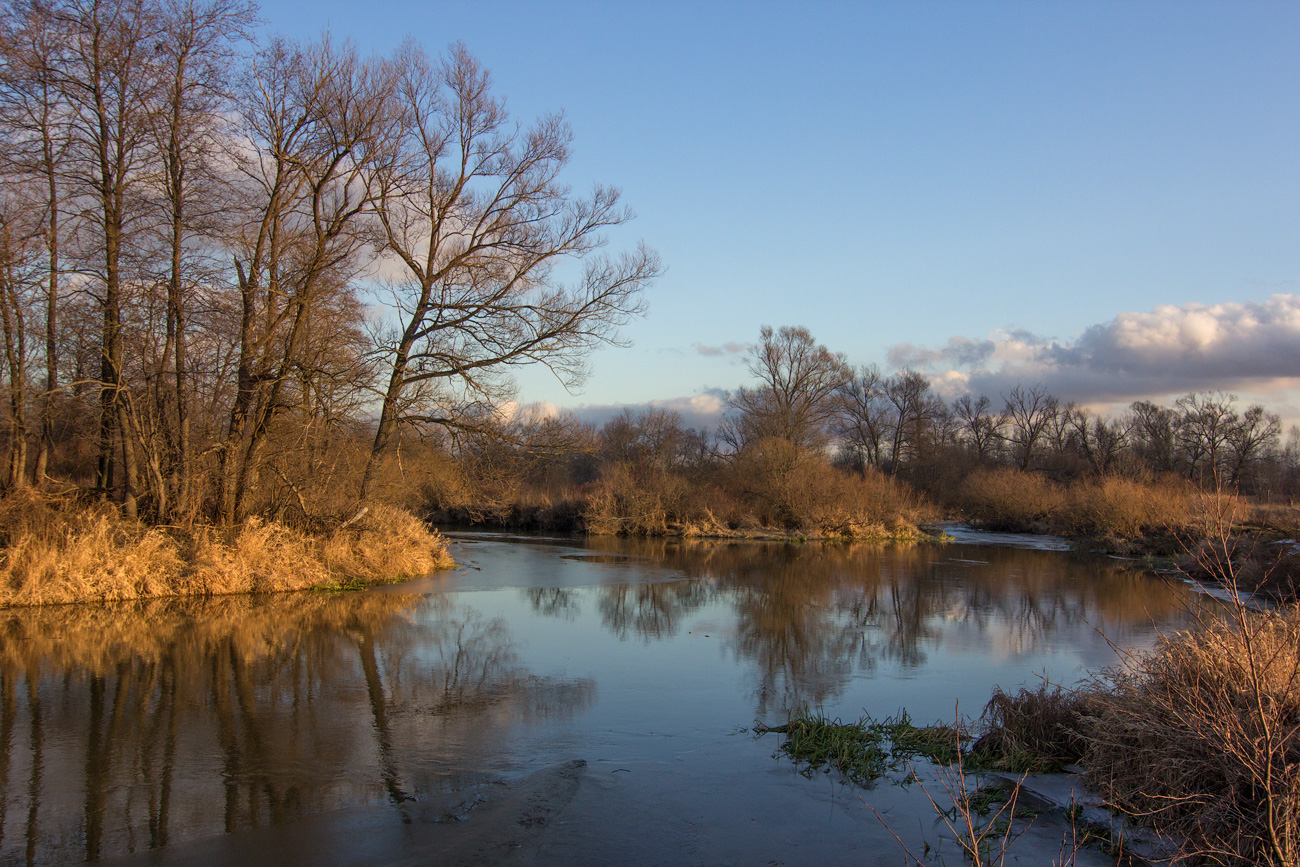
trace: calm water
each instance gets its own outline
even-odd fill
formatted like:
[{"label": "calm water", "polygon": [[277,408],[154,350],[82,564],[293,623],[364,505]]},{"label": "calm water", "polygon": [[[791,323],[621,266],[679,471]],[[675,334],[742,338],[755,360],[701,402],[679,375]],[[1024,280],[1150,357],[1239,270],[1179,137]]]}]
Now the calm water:
[{"label": "calm water", "polygon": [[482,863],[790,863],[902,863],[866,802],[911,822],[897,785],[863,792],[772,759],[778,736],[757,739],[743,730],[758,719],[774,725],[805,704],[845,718],[909,711],[920,722],[977,713],[996,684],[1010,689],[1045,676],[1066,684],[1115,661],[1114,647],[1147,648],[1157,631],[1183,624],[1191,591],[1124,570],[1114,561],[1055,552],[968,545],[895,547],[555,540],[468,534],[455,539],[456,571],[410,584],[363,592],[0,613],[0,863],[45,864],[102,860],[158,864],[231,862],[368,863]]}]

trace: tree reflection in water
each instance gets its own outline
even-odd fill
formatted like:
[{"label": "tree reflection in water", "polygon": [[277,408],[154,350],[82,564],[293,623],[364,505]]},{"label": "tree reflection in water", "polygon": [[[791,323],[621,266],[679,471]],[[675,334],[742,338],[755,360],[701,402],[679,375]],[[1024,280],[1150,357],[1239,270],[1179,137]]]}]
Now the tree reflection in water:
[{"label": "tree reflection in water", "polygon": [[441,600],[386,594],[300,594],[106,607],[70,607],[6,612],[0,626],[0,856],[4,863],[66,862],[167,845],[176,839],[275,824],[306,814],[362,803],[402,803],[426,791],[461,787],[467,767],[482,767],[516,721],[565,719],[589,705],[595,690],[591,681],[538,678],[518,664],[505,622]]},{"label": "tree reflection in water", "polygon": [[[838,704],[855,676],[889,668],[900,678],[930,677],[960,657],[975,661],[1098,646],[1094,626],[1123,645],[1131,635],[1149,636],[1152,622],[1176,629],[1189,594],[1096,559],[1076,561],[1057,553],[948,546],[891,547],[594,539],[580,556],[569,543],[500,548],[509,574],[495,576],[489,587],[547,576],[520,595],[493,591],[406,596],[395,593],[313,594],[6,611],[0,623],[0,863],[62,863],[169,845],[187,839],[289,822],[300,816],[367,804],[388,804],[402,816],[414,817],[411,800],[489,780],[501,767],[523,768],[541,743],[615,742],[622,734],[589,726],[610,714],[582,715],[595,701],[595,675],[575,679],[561,673],[570,666],[629,682],[619,694],[648,703],[619,709],[655,732],[680,725],[671,691],[677,670],[647,671],[639,645],[686,639],[686,628],[717,636],[724,650],[710,661],[693,655],[699,643],[654,658],[691,666],[690,688],[722,696],[739,676],[752,691],[755,715],[768,720],[800,707]],[[546,660],[562,674],[542,677],[529,670],[532,659]],[[532,740],[527,731],[557,723],[564,728]],[[574,569],[549,569],[556,557],[578,561]],[[536,636],[559,639],[553,654]],[[736,707],[727,707],[725,725],[735,724]],[[611,654],[601,642],[628,644]],[[656,748],[640,735],[637,750]],[[483,568],[495,568],[484,545]]]},{"label": "tree reflection in water", "polygon": [[1098,630],[1116,641],[1156,623],[1178,622],[1186,615],[1187,593],[1097,558],[1074,559],[1060,553],[1002,548],[942,546],[811,545],[683,540],[599,540],[590,545],[648,559],[679,572],[681,582],[601,587],[599,601],[603,624],[621,639],[632,633],[647,641],[675,636],[683,618],[711,601],[729,604],[736,617],[735,635],[728,642],[735,656],[755,666],[755,715],[764,719],[806,706],[824,706],[841,694],[853,674],[870,671],[885,661],[909,670],[925,666],[929,654],[948,640],[975,642],[1003,653],[1031,653],[1048,648],[1068,634]]}]

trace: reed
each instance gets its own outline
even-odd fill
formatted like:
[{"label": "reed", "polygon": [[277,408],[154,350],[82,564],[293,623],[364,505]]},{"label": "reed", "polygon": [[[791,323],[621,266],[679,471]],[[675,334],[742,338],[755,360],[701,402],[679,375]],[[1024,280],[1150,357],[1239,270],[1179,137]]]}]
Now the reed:
[{"label": "reed", "polygon": [[111,507],[23,492],[0,499],[0,606],[46,605],[90,601],[114,601],[179,596],[272,592],[392,581],[426,574],[451,565],[444,539],[409,514],[393,507],[375,506],[355,522],[315,535],[252,517],[236,529],[197,524],[191,527],[155,527],[121,518]]}]

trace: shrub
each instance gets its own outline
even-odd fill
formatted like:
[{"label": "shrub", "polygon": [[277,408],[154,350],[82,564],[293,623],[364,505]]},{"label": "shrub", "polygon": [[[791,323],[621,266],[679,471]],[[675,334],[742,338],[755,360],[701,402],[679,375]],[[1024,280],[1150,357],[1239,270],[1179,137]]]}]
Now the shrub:
[{"label": "shrub", "polygon": [[1186,483],[1176,482],[1145,483],[1117,477],[1106,477],[1100,480],[1076,484],[1068,490],[1061,525],[1066,532],[1076,535],[1113,538],[1125,540],[1136,539],[1148,534],[1177,532],[1187,525],[1193,513],[1194,493]]},{"label": "shrub", "polygon": [[1234,617],[1162,638],[1153,654],[1135,658],[1110,675],[1089,733],[1088,778],[1110,804],[1153,825],[1157,830],[1186,840],[1188,854],[1210,857],[1216,863],[1286,865],[1300,864],[1300,612],[1295,607],[1267,613],[1250,612],[1237,605]]},{"label": "shrub", "polygon": [[1060,509],[1063,499],[1060,489],[1047,479],[1038,474],[1009,469],[993,469],[974,472],[963,482],[959,497],[962,508],[970,519],[990,529],[1019,531],[1042,532],[1046,530],[1048,520]]}]

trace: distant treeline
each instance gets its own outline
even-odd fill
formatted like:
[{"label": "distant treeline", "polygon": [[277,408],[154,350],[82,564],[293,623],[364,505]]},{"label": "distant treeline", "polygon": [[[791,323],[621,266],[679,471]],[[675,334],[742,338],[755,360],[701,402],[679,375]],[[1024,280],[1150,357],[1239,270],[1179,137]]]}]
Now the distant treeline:
[{"label": "distant treeline", "polygon": [[908,370],[885,376],[876,367],[854,368],[801,328],[764,329],[750,357],[755,383],[732,392],[723,421],[714,432],[688,428],[677,413],[660,409],[627,410],[598,429],[564,417],[515,424],[526,435],[459,443],[421,477],[422,499],[431,512],[450,519],[584,527],[591,532],[755,534],[767,528],[813,535],[892,536],[914,532],[917,524],[942,515],[960,515],[993,527],[1048,531],[1121,540],[1188,531],[1210,495],[1286,504],[1300,481],[1300,435],[1293,429],[1284,447],[1279,418],[1258,406],[1240,407],[1231,394],[1192,393],[1167,406],[1138,401],[1119,417],[1105,417],[1050,395],[1040,385],[1020,386],[996,397],[964,395],[950,402],[938,397],[924,375]]}]

